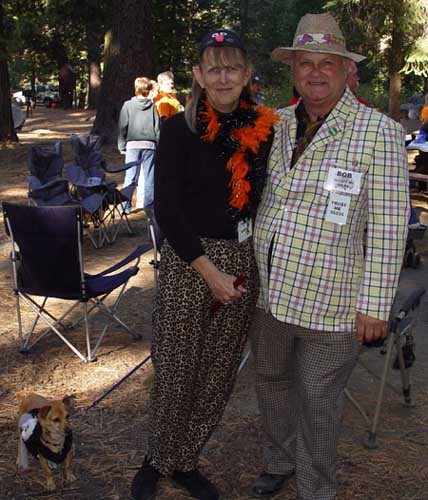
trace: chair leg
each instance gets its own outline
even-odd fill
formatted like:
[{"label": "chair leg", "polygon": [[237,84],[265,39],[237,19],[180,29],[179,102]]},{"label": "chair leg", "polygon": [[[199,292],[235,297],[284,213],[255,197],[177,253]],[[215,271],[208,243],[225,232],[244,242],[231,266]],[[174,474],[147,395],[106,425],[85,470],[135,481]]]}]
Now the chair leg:
[{"label": "chair leg", "polygon": [[148,222],[148,227],[151,240],[153,244],[153,258],[150,262],[150,263],[153,267],[154,273],[154,280],[155,286],[158,278],[159,266],[158,251],[157,246],[154,228],[152,223]]},{"label": "chair leg", "polygon": [[[113,233],[111,239],[113,243],[116,239],[122,225],[124,225],[128,233],[132,235],[136,233],[132,228],[127,215],[125,212],[119,212],[119,205],[115,205],[112,211],[114,212],[117,211],[118,215],[118,221],[116,225],[112,229]],[[115,220],[114,215],[110,220],[110,224],[114,226]]]},{"label": "chair leg", "polygon": [[106,325],[104,329],[108,328],[110,322],[112,318],[113,319],[126,330],[136,339],[141,338],[141,335],[138,334],[121,320],[115,313],[116,310],[119,305],[122,296],[125,290],[126,284],[124,284],[115,302],[110,309],[103,301],[96,298],[93,299],[96,303],[100,311],[105,313],[110,320]]},{"label": "chair leg", "polygon": [[82,302],[84,320],[85,330],[86,345],[87,351],[87,361],[90,362],[95,361],[96,359],[93,355],[93,353],[91,349],[90,334],[89,324],[88,319],[88,306],[87,302]]},{"label": "chair leg", "polygon": [[[70,307],[58,318],[57,318],[44,308],[47,298],[45,298],[42,305],[39,304],[30,297],[22,296],[23,300],[36,312],[36,317],[31,328],[29,330],[24,341],[22,352],[28,352],[32,348],[49,333],[52,331],[53,327],[60,327],[65,330],[72,329],[73,325],[68,327],[61,321],[75,309],[79,302],[75,303]],[[29,344],[33,333],[39,319],[39,318],[43,318],[43,314],[44,314],[53,320],[52,327],[50,323],[48,327],[40,333],[30,346]]]},{"label": "chair leg", "polygon": [[[39,306],[37,306],[29,300],[22,296],[23,300],[33,309],[35,313],[39,315],[40,318],[48,327],[44,334],[45,334],[51,330],[80,358],[84,362],[88,361],[85,356],[63,335],[61,333],[56,327],[58,321],[52,323],[49,319],[39,312]],[[39,336],[36,342],[40,340]],[[68,309],[71,310],[72,308]]]},{"label": "chair leg", "polygon": [[411,394],[411,389],[409,368],[406,367],[403,353],[403,349],[401,347],[400,338],[397,333],[398,338],[396,340],[396,344],[399,366],[402,385],[402,392],[404,400],[404,405],[408,407],[413,407],[414,405]]},{"label": "chair leg", "polygon": [[366,422],[367,426],[370,427],[371,425],[371,421],[363,408],[355,399],[352,395],[350,391],[345,386],[344,392],[345,396],[362,416]]},{"label": "chair leg", "polygon": [[[42,312],[46,313],[45,309],[45,305],[47,301],[47,297],[45,297],[42,304],[38,305],[35,301],[31,301],[38,307],[38,311],[25,339],[22,349],[23,352],[27,352],[29,350],[28,346],[30,342],[31,337],[37,325],[39,319]],[[52,317],[52,315],[48,313],[49,317],[53,318],[55,320],[57,319]]]},{"label": "chair leg", "polygon": [[398,333],[394,332],[389,336],[387,346],[386,353],[380,385],[377,398],[375,411],[372,423],[371,429],[369,432],[368,437],[365,443],[365,446],[370,449],[377,448],[377,430],[378,422],[383,401],[384,392],[388,377],[391,366],[392,354],[393,349],[394,345],[399,337]]},{"label": "chair leg", "polygon": [[18,327],[18,331],[20,347],[22,350],[24,347],[24,345],[22,331],[22,320],[20,308],[20,300],[19,292],[16,292],[16,305],[17,311]]}]

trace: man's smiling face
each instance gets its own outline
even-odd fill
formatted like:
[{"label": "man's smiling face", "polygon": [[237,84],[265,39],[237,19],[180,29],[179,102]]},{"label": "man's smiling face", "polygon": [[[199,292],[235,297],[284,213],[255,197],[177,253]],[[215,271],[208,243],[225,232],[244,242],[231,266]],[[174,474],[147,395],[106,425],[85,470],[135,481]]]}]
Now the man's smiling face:
[{"label": "man's smiling face", "polygon": [[325,53],[316,53],[305,51],[295,51],[292,67],[294,79],[294,83],[307,108],[315,107],[325,109],[325,114],[329,112],[336,104],[343,94],[346,84],[346,69],[349,61],[338,55]]}]

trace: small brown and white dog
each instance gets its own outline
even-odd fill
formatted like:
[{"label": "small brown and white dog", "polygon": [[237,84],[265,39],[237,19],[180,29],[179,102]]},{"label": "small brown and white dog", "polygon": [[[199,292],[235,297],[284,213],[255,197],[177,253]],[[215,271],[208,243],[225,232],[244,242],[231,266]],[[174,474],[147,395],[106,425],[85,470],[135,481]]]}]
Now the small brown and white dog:
[{"label": "small brown and white dog", "polygon": [[67,418],[71,403],[72,397],[66,397],[62,400],[49,400],[39,395],[32,393],[19,399],[18,428],[18,438],[19,436],[17,463],[18,467],[28,469],[28,451],[38,460],[46,478],[46,488],[51,491],[55,489],[55,485],[50,467],[48,462],[65,463],[65,481],[73,481],[75,478],[72,472],[72,432]]}]

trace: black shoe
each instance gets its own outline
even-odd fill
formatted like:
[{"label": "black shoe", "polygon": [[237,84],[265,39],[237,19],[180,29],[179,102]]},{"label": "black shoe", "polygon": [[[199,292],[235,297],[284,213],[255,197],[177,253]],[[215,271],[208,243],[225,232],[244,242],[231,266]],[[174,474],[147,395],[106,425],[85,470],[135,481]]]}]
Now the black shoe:
[{"label": "black shoe", "polygon": [[173,481],[188,491],[193,498],[201,500],[219,500],[220,496],[215,486],[196,469],[188,472],[176,471],[175,470],[172,476]]},{"label": "black shoe", "polygon": [[285,474],[279,474],[261,473],[254,483],[252,489],[252,493],[255,497],[260,498],[268,498],[276,494],[281,491],[287,479],[295,473]]},{"label": "black shoe", "polygon": [[132,500],[154,500],[158,488],[158,484],[162,474],[146,460],[136,474],[133,479],[131,488]]}]

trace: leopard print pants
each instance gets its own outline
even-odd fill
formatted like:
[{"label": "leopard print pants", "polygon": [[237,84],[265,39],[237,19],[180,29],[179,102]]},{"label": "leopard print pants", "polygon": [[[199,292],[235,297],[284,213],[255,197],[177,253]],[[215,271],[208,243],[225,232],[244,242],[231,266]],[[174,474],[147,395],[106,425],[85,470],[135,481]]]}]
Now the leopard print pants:
[{"label": "leopard print pants", "polygon": [[240,244],[235,240],[202,239],[205,253],[221,271],[235,275],[245,271],[248,276],[244,284],[247,291],[241,299],[229,305],[224,305],[214,314],[210,314],[214,298],[207,284],[195,270],[179,258],[167,242],[163,244],[158,284],[153,313],[152,359],[155,371],[150,400],[150,434],[148,455],[152,464],[164,474],[171,474],[174,470],[189,471],[196,468],[199,454],[221,418],[226,404],[233,388],[247,334],[255,308],[258,292],[258,277],[251,239]]}]

